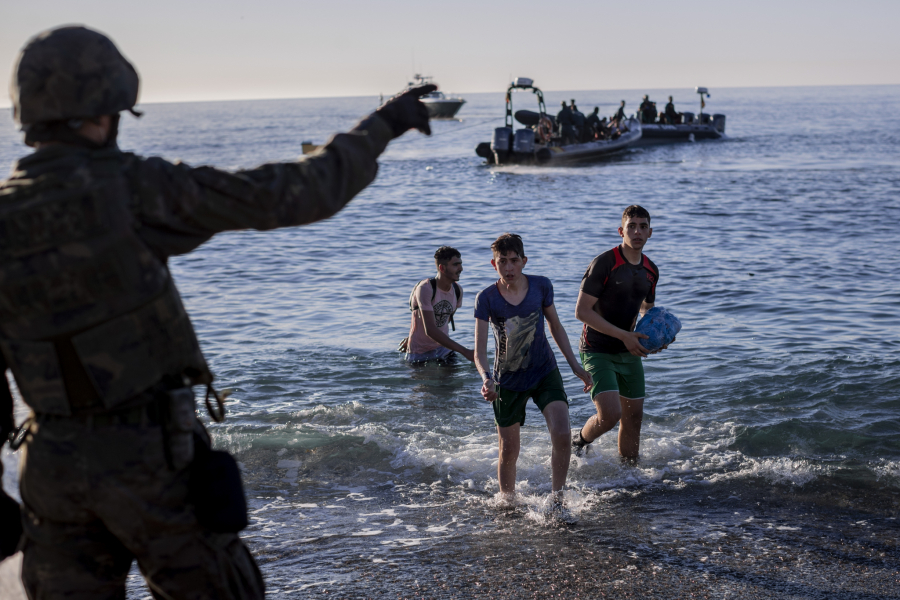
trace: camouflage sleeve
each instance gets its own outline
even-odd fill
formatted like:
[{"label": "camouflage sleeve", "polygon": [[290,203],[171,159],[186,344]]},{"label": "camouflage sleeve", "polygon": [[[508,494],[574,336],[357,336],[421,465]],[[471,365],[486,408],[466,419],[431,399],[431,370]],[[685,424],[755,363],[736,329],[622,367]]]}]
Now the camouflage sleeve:
[{"label": "camouflage sleeve", "polygon": [[376,160],[393,136],[390,126],[379,116],[372,114],[348,132],[337,134],[320,150],[295,162],[266,164],[256,168],[232,173],[209,167],[192,168],[182,163],[173,164],[159,158],[139,159],[134,167],[135,207],[140,226],[139,234],[159,255],[166,256],[188,253],[220,231],[247,229],[266,230],[315,222],[332,216],[375,179],[378,167]]}]

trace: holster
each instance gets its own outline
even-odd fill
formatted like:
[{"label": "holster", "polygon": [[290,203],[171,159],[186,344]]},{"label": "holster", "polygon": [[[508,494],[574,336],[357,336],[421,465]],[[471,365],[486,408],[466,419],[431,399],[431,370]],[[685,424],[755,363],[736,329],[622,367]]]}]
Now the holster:
[{"label": "holster", "polygon": [[234,458],[227,452],[212,449],[209,437],[205,430],[194,431],[193,436],[194,459],[190,468],[189,491],[189,501],[193,504],[197,520],[204,529],[218,533],[237,533],[248,526],[247,506],[241,479],[240,470]]},{"label": "holster", "polygon": [[196,406],[193,390],[189,387],[158,392],[155,399],[160,412],[159,418],[163,433],[164,451],[169,468],[175,470],[181,470],[191,465],[195,457],[194,431],[201,426],[196,414]]}]

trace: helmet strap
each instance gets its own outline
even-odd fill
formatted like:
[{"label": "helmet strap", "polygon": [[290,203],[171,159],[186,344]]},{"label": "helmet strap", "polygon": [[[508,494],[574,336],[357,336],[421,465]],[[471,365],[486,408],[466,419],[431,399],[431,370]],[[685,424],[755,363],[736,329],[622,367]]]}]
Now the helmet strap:
[{"label": "helmet strap", "polygon": [[90,150],[97,150],[105,148],[117,148],[117,139],[120,114],[111,115],[110,130],[105,143],[99,144],[77,133],[76,129],[80,127],[84,119],[72,119],[65,121],[55,121],[32,124],[24,128],[26,145],[33,147],[42,142],[55,142],[84,147]]}]

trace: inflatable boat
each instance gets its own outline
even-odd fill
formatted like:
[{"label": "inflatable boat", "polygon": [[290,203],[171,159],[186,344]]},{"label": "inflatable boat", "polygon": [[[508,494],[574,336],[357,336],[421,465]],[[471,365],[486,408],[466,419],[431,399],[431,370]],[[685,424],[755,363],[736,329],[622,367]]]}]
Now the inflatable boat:
[{"label": "inflatable boat", "polygon": [[[638,119],[630,118],[621,123],[607,137],[574,142],[563,138],[558,133],[554,117],[547,114],[542,91],[533,85],[533,80],[526,78],[516,78],[510,85],[506,94],[506,114],[504,126],[495,128],[491,142],[483,142],[476,147],[476,154],[485,159],[487,164],[504,165],[508,164],[549,165],[571,164],[599,160],[632,146],[641,138],[642,128]],[[537,98],[539,112],[523,110],[513,113],[512,97],[515,91],[531,91]],[[523,126],[514,130],[515,121]]]},{"label": "inflatable boat", "polygon": [[652,121],[648,122],[646,118],[642,119],[642,136],[635,146],[642,146],[712,139],[720,139],[725,137],[725,130],[726,118],[724,114],[707,114],[702,112],[705,107],[704,94],[708,99],[709,95],[707,88],[703,87],[696,87],[696,93],[700,94],[701,104],[699,116],[689,112],[679,113],[681,122],[676,124],[663,123],[662,118],[658,120],[651,115]]}]

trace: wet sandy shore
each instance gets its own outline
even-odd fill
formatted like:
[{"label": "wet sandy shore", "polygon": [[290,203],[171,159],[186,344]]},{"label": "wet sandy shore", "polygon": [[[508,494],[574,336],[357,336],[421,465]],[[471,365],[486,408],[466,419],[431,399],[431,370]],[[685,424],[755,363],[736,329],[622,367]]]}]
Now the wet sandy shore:
[{"label": "wet sandy shore", "polygon": [[335,556],[335,564],[318,566],[331,571],[333,583],[304,588],[306,597],[369,598],[793,598],[900,599],[900,526],[897,495],[884,487],[848,491],[835,488],[797,490],[764,484],[754,488],[726,484],[678,491],[642,492],[607,501],[574,524],[534,524],[515,511],[484,524],[477,533],[413,552],[396,552],[388,561],[374,562],[348,548],[349,558]]},{"label": "wet sandy shore", "polygon": [[[596,499],[594,505],[583,507],[575,523],[545,520],[523,508],[502,510],[469,498],[405,516],[420,527],[453,521],[458,526],[424,544],[387,546],[376,537],[326,536],[312,543],[285,534],[277,547],[263,543],[252,525],[246,536],[266,575],[271,597],[380,599],[519,598],[711,598],[754,598],[887,600],[900,597],[900,497],[888,487],[850,488],[827,483],[801,487],[740,482],[687,486],[679,490],[627,490]],[[22,597],[11,583],[16,559],[2,563],[3,598]],[[150,597],[135,568],[129,580],[129,599]],[[399,494],[366,504],[367,510],[409,503],[411,497]],[[428,498],[418,495],[416,502],[427,503]]]}]

